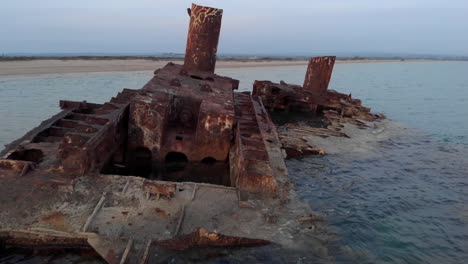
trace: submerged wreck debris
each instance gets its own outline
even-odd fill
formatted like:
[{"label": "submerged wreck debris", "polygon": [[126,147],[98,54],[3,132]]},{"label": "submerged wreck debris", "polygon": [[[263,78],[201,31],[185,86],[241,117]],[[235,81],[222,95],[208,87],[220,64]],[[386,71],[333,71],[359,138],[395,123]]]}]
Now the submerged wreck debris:
[{"label": "submerged wreck debris", "polygon": [[383,114],[376,115],[371,113],[371,109],[366,107],[362,106],[361,100],[352,98],[351,94],[347,95],[328,89],[336,56],[326,56],[311,58],[309,62],[303,86],[298,85],[288,84],[281,80],[280,84],[269,81],[255,81],[253,87],[252,95],[260,98],[268,112],[272,114],[280,112],[300,112],[323,117],[322,127],[315,127],[293,124],[278,125],[278,129],[281,131],[280,138],[288,157],[298,157],[313,154],[318,154],[323,155],[325,151],[310,145],[308,140],[304,138],[312,136],[326,138],[331,136],[338,137],[350,137],[341,131],[346,123],[353,124],[360,128],[368,128],[367,122],[371,122],[384,118]]},{"label": "submerged wreck debris", "polygon": [[[0,243],[11,245],[91,248],[109,263],[144,263],[155,246],[182,249],[196,247],[264,245],[274,243],[291,248],[316,248],[312,229],[296,219],[311,213],[309,207],[297,198],[288,180],[284,156],[293,157],[312,154],[325,154],[325,151],[308,144],[304,136],[313,135],[324,137],[348,137],[340,130],[342,121],[365,127],[365,122],[379,118],[350,96],[327,90],[335,57],[311,58],[303,87],[284,83],[276,84],[266,81],[255,81],[253,92],[235,92],[239,85],[238,80],[214,74],[222,13],[220,9],[192,5],[189,10],[190,24],[184,66],[170,63],[154,72],[154,76],[141,90],[124,89],[109,101],[103,104],[60,100],[62,111],[7,146],[0,154]],[[328,127],[318,128],[294,124],[276,127],[269,115],[276,111],[302,111],[325,116],[328,120]],[[217,230],[212,233],[205,230]]]},{"label": "submerged wreck debris", "polygon": [[288,158],[300,157],[310,155],[324,155],[326,154],[325,150],[315,147],[307,143],[307,140],[300,137],[293,136],[289,134],[280,134],[280,140],[282,144],[282,147],[285,151]]}]

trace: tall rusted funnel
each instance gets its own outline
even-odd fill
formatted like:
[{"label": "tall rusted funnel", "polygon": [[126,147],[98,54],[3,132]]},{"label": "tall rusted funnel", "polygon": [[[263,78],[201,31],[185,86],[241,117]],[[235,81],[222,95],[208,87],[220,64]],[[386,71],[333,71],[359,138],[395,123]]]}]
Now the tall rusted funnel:
[{"label": "tall rusted funnel", "polygon": [[223,10],[209,7],[199,6],[195,4],[192,4],[192,8],[188,10],[190,17],[190,22],[187,43],[185,58],[184,64],[186,68],[193,70],[206,71],[214,73],[216,61],[217,46],[219,39],[221,24]]},{"label": "tall rusted funnel", "polygon": [[326,93],[330,81],[333,68],[336,58],[335,56],[326,56],[324,57],[315,57],[310,59],[307,70],[303,86],[304,89],[317,94],[322,95]]}]

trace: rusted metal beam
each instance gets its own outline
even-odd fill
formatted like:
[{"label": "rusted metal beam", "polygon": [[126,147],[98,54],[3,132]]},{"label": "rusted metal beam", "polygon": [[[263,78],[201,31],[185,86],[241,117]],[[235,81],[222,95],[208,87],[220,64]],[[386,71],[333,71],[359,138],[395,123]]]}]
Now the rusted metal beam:
[{"label": "rusted metal beam", "polygon": [[328,87],[336,57],[334,56],[326,56],[322,57],[315,57],[310,59],[307,70],[303,86],[304,89],[317,94],[321,95],[326,93]]},{"label": "rusted metal beam", "polygon": [[81,110],[86,109],[95,109],[103,106],[104,105],[100,104],[89,103],[85,101],[80,102],[78,101],[60,100],[59,103],[61,109],[77,109]]},{"label": "rusted metal beam", "polygon": [[182,236],[170,240],[158,241],[154,243],[159,247],[166,248],[181,251],[186,250],[191,248],[214,247],[244,247],[259,246],[271,244],[271,242],[266,240],[258,239],[254,239],[242,237],[238,237],[228,236],[208,231],[202,228],[198,228],[198,229],[189,234]]},{"label": "rusted metal beam", "polygon": [[159,183],[145,180],[142,187],[143,191],[152,194],[158,195],[162,195],[169,198],[173,197],[175,193],[177,188],[176,184],[172,183]]},{"label": "rusted metal beam", "polygon": [[189,8],[190,22],[185,57],[184,66],[189,69],[193,70],[213,72],[215,69],[217,49],[220,32],[223,9],[219,9],[192,4],[192,8],[190,10]]}]

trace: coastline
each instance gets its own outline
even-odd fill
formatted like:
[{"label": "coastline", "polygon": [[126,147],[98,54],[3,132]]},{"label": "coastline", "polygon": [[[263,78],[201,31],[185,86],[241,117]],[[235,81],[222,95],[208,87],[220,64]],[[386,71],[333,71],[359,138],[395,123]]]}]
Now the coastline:
[{"label": "coastline", "polygon": [[[175,58],[171,59],[116,59],[112,58],[108,59],[45,59],[0,61],[0,76],[17,75],[51,74],[74,73],[99,72],[132,71],[152,71],[165,65],[169,62],[183,63],[182,59]],[[301,66],[306,66],[309,60],[298,59],[220,59],[217,63],[216,68],[245,68],[268,67]],[[393,62],[415,62],[438,61],[448,61],[446,60],[422,59],[407,59],[409,60],[393,59],[337,59],[336,64],[357,63],[370,63]]]}]

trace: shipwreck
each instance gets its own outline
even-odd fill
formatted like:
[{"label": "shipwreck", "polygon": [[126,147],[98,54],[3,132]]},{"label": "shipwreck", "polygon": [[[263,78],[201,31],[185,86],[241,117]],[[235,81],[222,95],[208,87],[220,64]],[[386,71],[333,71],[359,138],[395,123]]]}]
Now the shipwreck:
[{"label": "shipwreck", "polygon": [[[201,247],[258,246],[273,243],[292,248],[309,245],[314,236],[310,223],[312,213],[306,204],[298,200],[289,181],[284,158],[313,154],[324,154],[324,151],[306,143],[300,138],[307,135],[330,136],[347,136],[338,130],[340,122],[348,122],[361,126],[367,126],[362,120],[371,121],[381,117],[373,114],[355,98],[327,89],[336,57],[311,58],[303,86],[283,82],[255,81],[252,92],[236,92],[240,81],[215,74],[216,55],[221,26],[222,9],[193,5],[189,11],[190,21],[184,65],[170,63],[154,72],[154,76],[141,90],[124,89],[104,104],[60,100],[62,111],[7,146],[0,154],[0,241],[3,245],[91,249],[109,263],[152,263],[160,261],[155,253],[163,249],[178,250]],[[329,121],[322,128],[291,124],[284,125],[287,131],[279,132],[270,115],[278,112],[300,112],[321,116]]]}]

